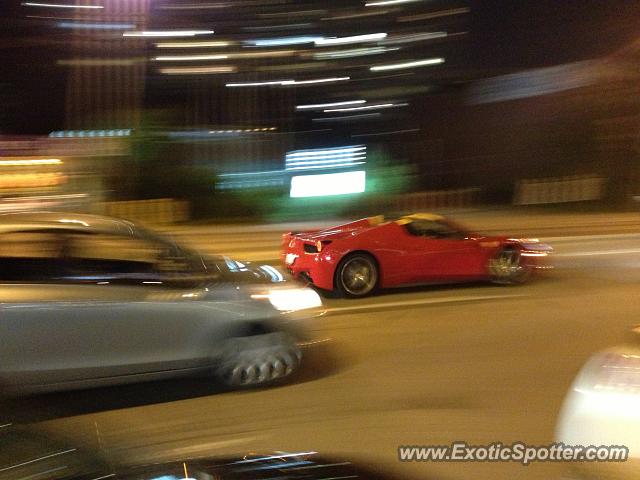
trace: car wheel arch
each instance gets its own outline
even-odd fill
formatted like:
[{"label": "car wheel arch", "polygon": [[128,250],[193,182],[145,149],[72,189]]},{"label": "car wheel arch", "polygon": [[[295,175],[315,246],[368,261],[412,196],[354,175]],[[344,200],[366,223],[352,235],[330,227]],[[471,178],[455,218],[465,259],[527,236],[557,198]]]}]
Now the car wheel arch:
[{"label": "car wheel arch", "polygon": [[[295,339],[287,332],[270,325],[266,322],[253,321],[228,330],[224,338],[218,340],[212,359],[213,376],[220,382],[228,387],[237,388],[243,388],[269,384],[284,379],[299,368],[302,358],[302,352]],[[243,369],[246,375],[251,369],[251,375],[243,379],[242,374]],[[243,350],[243,346],[249,347],[249,350]],[[254,350],[253,354],[247,353]]]},{"label": "car wheel arch", "polygon": [[333,286],[334,290],[337,290],[337,276],[341,265],[348,257],[359,254],[368,256],[372,258],[375,263],[377,270],[378,275],[377,282],[377,286],[383,284],[383,277],[384,273],[380,261],[374,253],[368,250],[360,249],[349,251],[343,254],[340,259],[336,264],[333,274]]},{"label": "car wheel arch", "polygon": [[[519,243],[511,241],[507,241],[498,247],[490,256],[487,263],[487,273],[492,282],[503,284],[517,284],[524,283],[529,278],[530,272],[530,267],[523,267],[529,271],[525,273],[522,280],[507,280],[500,278],[495,278],[496,276],[492,270],[492,263],[506,252],[512,251],[517,253],[519,259],[520,257],[520,253],[524,250],[523,246]],[[520,260],[518,260],[518,264],[520,265]]]}]

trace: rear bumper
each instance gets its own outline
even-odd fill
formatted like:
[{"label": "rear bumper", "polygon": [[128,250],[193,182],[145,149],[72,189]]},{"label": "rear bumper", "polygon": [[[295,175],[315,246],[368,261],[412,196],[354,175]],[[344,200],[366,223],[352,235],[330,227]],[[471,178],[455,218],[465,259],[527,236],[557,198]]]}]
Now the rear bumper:
[{"label": "rear bumper", "polygon": [[326,290],[333,290],[333,275],[335,268],[335,262],[330,254],[320,253],[313,253],[286,251],[281,254],[281,262],[283,267],[296,279],[310,283],[319,288]]}]

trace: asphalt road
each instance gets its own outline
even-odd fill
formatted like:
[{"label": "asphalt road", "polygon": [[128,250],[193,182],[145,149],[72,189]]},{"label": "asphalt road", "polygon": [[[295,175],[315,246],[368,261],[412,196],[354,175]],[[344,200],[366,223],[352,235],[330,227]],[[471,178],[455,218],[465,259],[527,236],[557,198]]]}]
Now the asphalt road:
[{"label": "asphalt road", "polygon": [[159,383],[46,396],[21,401],[23,420],[42,420],[43,428],[69,434],[103,450],[106,455],[138,462],[171,458],[253,451],[315,451],[338,454],[378,464],[412,478],[458,479],[561,479],[566,467],[559,464],[536,464],[525,467],[515,464],[481,463],[398,463],[396,446],[411,444],[448,444],[461,439],[471,444],[521,441],[537,445],[553,442],[555,422],[564,396],[580,366],[594,351],[626,340],[628,327],[640,321],[638,289],[640,282],[640,235],[621,235],[554,238],[557,268],[525,286],[503,287],[479,284],[396,290],[363,300],[327,300],[328,314],[316,323],[318,337],[331,339],[330,343],[319,344],[309,356],[309,371],[293,383],[268,389],[237,392],[220,392],[203,380]]}]

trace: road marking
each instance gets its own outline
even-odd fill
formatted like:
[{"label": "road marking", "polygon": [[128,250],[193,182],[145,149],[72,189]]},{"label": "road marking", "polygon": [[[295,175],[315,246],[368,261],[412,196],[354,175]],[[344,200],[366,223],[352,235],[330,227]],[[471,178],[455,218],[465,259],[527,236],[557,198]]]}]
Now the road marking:
[{"label": "road marking", "polygon": [[327,313],[354,311],[357,310],[368,310],[380,308],[400,307],[426,305],[453,303],[489,300],[511,298],[520,298],[528,295],[497,295],[475,296],[455,296],[403,301],[375,303],[357,305],[345,307],[335,307],[326,309]]},{"label": "road marking", "polygon": [[631,254],[640,253],[640,249],[620,249],[616,250],[601,250],[580,252],[570,253],[558,253],[553,256],[563,257],[590,256],[611,255],[626,254]]}]

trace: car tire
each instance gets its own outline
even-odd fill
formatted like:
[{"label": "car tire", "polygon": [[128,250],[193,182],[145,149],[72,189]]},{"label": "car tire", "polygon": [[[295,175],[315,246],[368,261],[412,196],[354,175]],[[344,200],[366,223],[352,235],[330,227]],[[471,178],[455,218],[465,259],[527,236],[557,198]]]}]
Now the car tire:
[{"label": "car tire", "polygon": [[283,333],[275,332],[227,339],[219,350],[214,375],[224,385],[231,388],[248,388],[268,385],[287,377],[297,371],[301,364],[302,356],[301,350],[289,336]]},{"label": "car tire", "polygon": [[371,255],[364,253],[353,253],[342,259],[337,268],[334,282],[336,289],[342,297],[357,298],[364,297],[374,292],[378,286],[379,276],[379,270],[377,262]]},{"label": "car tire", "polygon": [[522,264],[522,259],[519,249],[513,246],[507,246],[500,250],[489,262],[489,273],[491,281],[496,284],[507,285],[515,285],[524,283],[530,278],[532,269],[528,266]]}]

